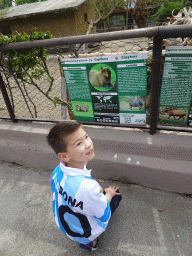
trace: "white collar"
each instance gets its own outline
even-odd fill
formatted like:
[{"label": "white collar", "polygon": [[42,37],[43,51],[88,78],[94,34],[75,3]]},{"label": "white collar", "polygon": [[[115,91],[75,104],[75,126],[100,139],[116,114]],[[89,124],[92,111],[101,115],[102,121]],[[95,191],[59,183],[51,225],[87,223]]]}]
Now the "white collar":
[{"label": "white collar", "polygon": [[61,171],[65,174],[71,176],[81,175],[86,176],[91,176],[91,171],[93,170],[87,170],[86,165],[84,167],[84,169],[83,169],[68,167],[65,165],[65,162],[61,161],[60,164]]}]

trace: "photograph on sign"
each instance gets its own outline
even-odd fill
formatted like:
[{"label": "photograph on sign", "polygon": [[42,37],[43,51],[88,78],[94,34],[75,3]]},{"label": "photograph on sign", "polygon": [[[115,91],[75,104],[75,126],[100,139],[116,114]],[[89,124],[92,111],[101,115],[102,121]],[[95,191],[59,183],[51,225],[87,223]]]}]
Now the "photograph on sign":
[{"label": "photograph on sign", "polygon": [[96,66],[95,64],[89,72],[89,81],[90,83],[96,90],[104,92],[109,91],[115,85],[116,81],[116,74],[115,72],[109,65],[105,64],[97,64]]},{"label": "photograph on sign", "polygon": [[92,104],[93,103],[89,102],[73,101],[72,103],[72,107],[74,111],[73,110],[74,115],[76,115],[84,117],[94,117],[93,108],[92,109]]},{"label": "photograph on sign", "polygon": [[140,95],[138,96],[122,96],[118,97],[120,98],[120,110],[125,111],[129,110],[134,111],[145,111],[145,96]]}]

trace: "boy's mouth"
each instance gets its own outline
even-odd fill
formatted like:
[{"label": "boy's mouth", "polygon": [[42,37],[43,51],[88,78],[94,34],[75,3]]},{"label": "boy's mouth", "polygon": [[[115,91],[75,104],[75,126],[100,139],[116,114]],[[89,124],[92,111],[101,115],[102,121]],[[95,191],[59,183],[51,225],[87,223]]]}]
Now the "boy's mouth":
[{"label": "boy's mouth", "polygon": [[88,155],[89,155],[93,153],[94,151],[94,149],[92,149],[85,154]]}]

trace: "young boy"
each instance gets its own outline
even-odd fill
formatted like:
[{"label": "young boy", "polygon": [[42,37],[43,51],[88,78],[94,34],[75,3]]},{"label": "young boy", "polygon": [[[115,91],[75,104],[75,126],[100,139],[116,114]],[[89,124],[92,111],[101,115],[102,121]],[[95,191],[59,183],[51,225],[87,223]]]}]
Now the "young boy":
[{"label": "young boy", "polygon": [[94,152],[93,143],[83,128],[82,124],[77,121],[65,121],[57,124],[51,129],[47,137],[47,141],[58,156],[60,160],[60,164],[55,169],[51,177],[53,214],[57,225],[68,237],[75,241],[80,243],[80,247],[92,251],[97,250],[98,240],[98,236],[105,231],[112,213],[115,211],[118,206],[121,199],[121,195],[115,186],[107,188],[103,194],[102,189],[98,183],[91,178],[91,170],[87,170],[86,167],[87,162],[94,158]]}]

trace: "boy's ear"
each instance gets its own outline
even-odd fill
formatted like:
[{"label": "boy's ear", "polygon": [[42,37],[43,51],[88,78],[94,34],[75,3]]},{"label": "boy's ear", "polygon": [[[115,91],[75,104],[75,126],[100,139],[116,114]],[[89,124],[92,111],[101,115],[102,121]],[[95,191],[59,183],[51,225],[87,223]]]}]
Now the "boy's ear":
[{"label": "boy's ear", "polygon": [[58,156],[60,160],[67,163],[69,160],[69,159],[68,155],[64,152],[60,153],[58,153]]}]

